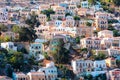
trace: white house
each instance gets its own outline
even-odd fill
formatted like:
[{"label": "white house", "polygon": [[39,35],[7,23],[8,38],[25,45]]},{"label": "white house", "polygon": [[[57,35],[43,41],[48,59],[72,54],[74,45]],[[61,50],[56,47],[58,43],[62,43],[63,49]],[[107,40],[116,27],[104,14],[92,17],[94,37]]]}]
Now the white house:
[{"label": "white house", "polygon": [[93,71],[94,68],[93,63],[94,65],[94,61],[90,60],[81,60],[77,59],[79,60],[73,60],[71,64],[72,64],[73,72],[77,74],[79,74],[85,72],[89,72]]},{"label": "white house", "polygon": [[56,20],[55,22],[55,26],[58,27],[61,25],[62,25],[63,22],[60,20]]},{"label": "white house", "polygon": [[17,51],[17,47],[15,46],[13,42],[5,42],[1,43],[1,48],[4,48],[8,50],[12,50]]},{"label": "white house", "polygon": [[7,9],[0,8],[0,23],[3,22],[7,22],[8,20],[8,11],[5,10]]},{"label": "white house", "polygon": [[45,61],[46,67],[43,67],[38,70],[38,72],[44,72],[46,76],[46,80],[55,80],[56,79],[58,74],[57,73],[57,69],[54,64],[54,62],[45,60],[44,63]]},{"label": "white house", "polygon": [[106,64],[105,60],[96,60],[98,61],[94,61],[94,71],[105,71],[107,67],[106,68]]},{"label": "white house", "polygon": [[84,8],[88,8],[89,6],[89,2],[87,1],[82,1],[81,3],[81,7]]},{"label": "white house", "polygon": [[31,57],[32,55],[37,59],[35,60],[40,60],[44,59],[44,55],[43,57],[42,52],[44,48],[42,43],[32,43],[31,45],[30,43],[29,53]]},{"label": "white house", "polygon": [[66,17],[65,26],[68,27],[74,27],[75,23],[75,21],[72,16],[68,16]]},{"label": "white house", "polygon": [[101,37],[102,38],[107,37],[111,38],[109,37],[113,37],[113,31],[107,30],[103,30],[99,32],[98,33],[98,37],[100,38]]},{"label": "white house", "polygon": [[120,51],[118,49],[114,49],[110,48],[111,49],[107,49],[109,57],[110,56],[114,56],[115,57],[120,56]]},{"label": "white house", "polygon": [[77,5],[73,4],[69,4],[66,10],[66,13],[70,13],[70,14],[75,16],[77,8]]}]

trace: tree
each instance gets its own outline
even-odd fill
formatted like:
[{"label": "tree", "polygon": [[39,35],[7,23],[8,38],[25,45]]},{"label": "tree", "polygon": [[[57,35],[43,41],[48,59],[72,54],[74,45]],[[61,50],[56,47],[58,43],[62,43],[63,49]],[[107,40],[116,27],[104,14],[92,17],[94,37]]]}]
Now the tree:
[{"label": "tree", "polygon": [[48,54],[46,53],[48,52],[44,52],[43,54],[45,58],[45,59],[50,60],[50,58]]},{"label": "tree", "polygon": [[93,80],[93,76],[90,74],[86,75],[84,77],[85,80]]},{"label": "tree", "polygon": [[0,31],[3,31],[4,32],[8,30],[8,27],[3,24],[0,24]]},{"label": "tree", "polygon": [[61,71],[62,74],[58,74],[60,75],[60,78],[61,76],[63,80],[69,80],[69,78],[73,79],[75,76],[75,75],[72,70],[71,70],[65,66],[61,64],[56,67],[58,67],[58,71]]},{"label": "tree", "polygon": [[96,4],[96,0],[88,0],[88,1],[91,5],[95,5]]},{"label": "tree", "polygon": [[106,55],[102,53],[98,53],[97,55],[93,55],[95,60],[102,60],[106,58]]},{"label": "tree", "polygon": [[37,18],[39,16],[34,13],[32,13],[31,15],[30,13],[30,18],[27,18],[25,22],[27,24],[31,27],[29,28],[34,28],[36,24],[37,27],[38,26],[37,23],[39,22]]},{"label": "tree", "polygon": [[13,52],[12,50],[11,55],[8,60],[9,60],[9,62],[13,67],[15,69],[19,69],[20,70],[23,64],[24,58],[23,57],[23,53],[14,51]]},{"label": "tree", "polygon": [[50,9],[42,11],[40,12],[43,14],[44,14],[49,18],[50,18],[50,14],[55,14],[55,10],[54,12],[50,7]]},{"label": "tree", "polygon": [[116,60],[116,63],[119,68],[120,66],[120,60]]},{"label": "tree", "polygon": [[4,39],[5,42],[7,42],[11,41],[11,38],[9,36],[5,36]]},{"label": "tree", "polygon": [[11,65],[9,64],[6,65],[6,71],[5,69],[6,76],[13,78],[12,77],[13,70]]},{"label": "tree", "polygon": [[86,25],[90,27],[92,24],[93,23],[87,22]]},{"label": "tree", "polygon": [[34,30],[30,28],[29,29],[27,28],[21,28],[20,32],[19,33],[19,41],[31,41],[37,38],[37,37]]},{"label": "tree", "polygon": [[116,6],[120,6],[120,1],[118,0],[113,0],[113,2]]},{"label": "tree", "polygon": [[98,30],[94,30],[93,33],[96,37],[98,33]]},{"label": "tree", "polygon": [[71,16],[71,14],[70,13],[66,13],[65,16]]},{"label": "tree", "polygon": [[[64,42],[63,39],[53,39],[55,40],[51,41],[50,48],[51,49],[50,52],[51,55],[54,59],[55,63],[59,64],[60,63],[68,63],[69,59],[69,51],[62,46],[64,46]],[[52,45],[52,43],[53,43],[53,44]],[[66,58],[66,56],[67,56],[67,57]]]},{"label": "tree", "polygon": [[75,39],[77,44],[81,43],[80,42],[80,37],[76,37]]},{"label": "tree", "polygon": [[116,37],[120,36],[120,32],[117,30],[113,30],[113,36]]},{"label": "tree", "polygon": [[74,20],[80,20],[80,17],[78,16],[74,16]]},{"label": "tree", "polygon": [[118,23],[118,20],[114,19],[110,19],[112,20],[108,20],[108,22],[109,24]]},{"label": "tree", "polygon": [[109,25],[108,27],[109,28],[107,29],[112,31],[116,29],[111,25]]},{"label": "tree", "polygon": [[20,31],[20,27],[16,25],[13,25],[12,30],[13,32],[18,33]]}]

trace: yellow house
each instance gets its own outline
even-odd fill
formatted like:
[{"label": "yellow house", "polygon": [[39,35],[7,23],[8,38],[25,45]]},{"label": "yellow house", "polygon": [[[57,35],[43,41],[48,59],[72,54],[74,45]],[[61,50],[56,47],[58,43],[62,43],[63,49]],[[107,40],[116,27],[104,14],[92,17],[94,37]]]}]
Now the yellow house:
[{"label": "yellow house", "polygon": [[114,58],[108,58],[105,60],[107,67],[114,68],[116,67],[116,59]]}]

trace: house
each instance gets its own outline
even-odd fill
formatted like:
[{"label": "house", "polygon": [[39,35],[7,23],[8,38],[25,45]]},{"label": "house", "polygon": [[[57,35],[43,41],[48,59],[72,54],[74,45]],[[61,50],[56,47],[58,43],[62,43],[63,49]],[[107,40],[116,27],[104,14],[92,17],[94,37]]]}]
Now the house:
[{"label": "house", "polygon": [[95,17],[97,18],[108,19],[106,20],[111,19],[114,17],[113,15],[106,12],[103,12],[99,11],[95,13]]},{"label": "house", "polygon": [[30,78],[27,80],[46,80],[45,73],[43,72],[31,72],[27,73],[27,76]]},{"label": "house", "polygon": [[30,56],[33,56],[37,59],[35,60],[40,60],[44,59],[44,55],[43,57],[42,52],[44,51],[44,47],[42,43],[31,43],[29,48],[29,52]]},{"label": "house", "polygon": [[80,75],[86,74],[86,75],[90,74],[94,76],[98,76],[100,74],[106,73],[106,68],[107,70],[105,60],[98,61],[86,60],[82,60],[78,59],[76,60],[72,60],[71,65],[73,69],[73,72],[78,76],[82,76]]},{"label": "house", "polygon": [[40,68],[39,68],[38,72],[44,72],[45,73],[46,79],[44,80],[55,80],[56,79],[58,74],[57,73],[57,69],[54,64],[54,62],[46,60],[44,60],[44,64],[47,66]]},{"label": "house", "polygon": [[47,21],[47,16],[43,14],[39,14],[38,17],[39,20],[41,24],[45,25]]},{"label": "house", "polygon": [[101,38],[112,38],[113,36],[113,31],[107,30],[103,30],[98,32],[98,37]]},{"label": "house", "polygon": [[65,14],[50,14],[50,19],[52,20],[56,20],[61,19],[61,20],[65,19]]},{"label": "house", "polygon": [[39,11],[41,11],[48,10],[50,7],[49,3],[48,5],[43,5],[45,4],[39,6]]},{"label": "house", "polygon": [[[77,30],[76,30],[76,27],[65,27],[62,25],[61,20],[60,23],[58,23],[59,21],[58,22],[56,22],[56,24],[57,26],[43,26],[43,25],[41,25],[38,27],[35,28],[36,34],[39,38],[43,38],[43,39],[52,39],[55,35],[59,35],[59,34],[66,34],[66,35],[70,35],[70,36],[75,37],[76,36],[76,32]],[[57,27],[58,26],[58,27]]]},{"label": "house", "polygon": [[106,50],[108,51],[108,54],[110,56],[115,57],[120,56],[120,50],[111,48]]},{"label": "house", "polygon": [[117,49],[118,48],[119,50],[120,46],[120,37],[113,37],[112,40],[113,38],[112,47]]},{"label": "house", "polygon": [[[108,37],[109,38],[102,38],[101,41],[101,49],[107,49],[112,47],[112,45],[113,39]],[[104,37],[106,35],[105,33]],[[104,34],[104,33],[103,32],[103,34]]]},{"label": "house", "polygon": [[8,50],[12,50],[17,51],[17,47],[15,46],[13,42],[5,42],[1,43],[1,48],[4,48]]},{"label": "house", "polygon": [[95,25],[97,26],[95,26],[97,30],[104,30],[108,28],[108,20],[106,19],[97,17],[96,19],[95,17]]},{"label": "house", "polygon": [[107,74],[107,79],[112,80],[120,80],[120,69],[116,68],[116,69],[111,70],[107,73],[108,75]]},{"label": "house", "polygon": [[58,27],[63,24],[63,21],[59,20],[55,20],[55,26]]},{"label": "house", "polygon": [[44,39],[35,39],[35,43],[44,43],[48,41]]},{"label": "house", "polygon": [[35,29],[34,29],[36,32],[36,34],[38,37],[39,38],[47,39],[48,38],[47,35],[50,35],[48,32],[50,28],[50,26],[48,26],[40,25],[39,27],[35,27]]},{"label": "house", "polygon": [[111,57],[106,59],[105,58],[106,66],[110,68],[114,68],[117,67],[116,63],[116,59]]},{"label": "house", "polygon": [[29,77],[25,74],[21,72],[16,72],[18,73],[13,73],[13,80],[29,80]]},{"label": "house", "polygon": [[8,21],[8,11],[5,9],[4,8],[0,8],[0,23],[4,23]]},{"label": "house", "polygon": [[77,27],[76,37],[77,36],[83,37],[82,36],[88,37],[92,37],[93,35],[93,27],[86,27],[80,26],[82,27]]},{"label": "house", "polygon": [[8,13],[9,17],[10,19],[11,17],[11,21],[14,21],[19,19],[20,14],[17,12],[10,12]]},{"label": "house", "polygon": [[56,12],[54,13],[59,15],[60,14],[65,14],[66,8],[59,6],[51,6],[51,8]]},{"label": "house", "polygon": [[75,23],[75,21],[72,16],[67,16],[65,22],[64,20],[65,27],[74,27]]},{"label": "house", "polygon": [[59,6],[63,7],[67,9],[67,8],[69,4],[69,2],[68,1],[64,1],[64,2],[59,3]]},{"label": "house", "polygon": [[101,39],[100,38],[92,37],[86,37],[88,38],[84,38],[80,40],[81,44],[81,47],[90,49],[94,49],[98,50],[101,49]]},{"label": "house", "polygon": [[12,78],[5,76],[0,76],[0,80],[12,80]]},{"label": "house", "polygon": [[34,13],[39,15],[40,13],[40,11],[36,8],[32,8],[30,12],[32,15]]},{"label": "house", "polygon": [[6,37],[8,37],[12,39],[12,40],[20,38],[19,37],[19,33],[16,33],[9,31],[5,32],[1,32],[1,36]]},{"label": "house", "polygon": [[87,25],[86,26],[87,21],[83,19],[79,21],[79,26],[77,27],[86,27]]},{"label": "house", "polygon": [[103,10],[101,6],[101,3],[97,1],[95,5],[90,8],[93,8],[95,12],[96,11]]},{"label": "house", "polygon": [[94,61],[94,71],[105,71],[107,69],[105,60],[98,60]]},{"label": "house", "polygon": [[77,12],[77,5],[73,4],[69,4],[66,10],[66,13],[70,13],[71,15],[75,16]]},{"label": "house", "polygon": [[82,1],[81,3],[81,7],[84,8],[88,8],[89,6],[89,2],[87,1]]},{"label": "house", "polygon": [[90,72],[94,70],[94,65],[93,67],[94,62],[90,60],[81,60],[77,59],[79,60],[72,60],[71,65],[73,69],[73,71],[75,74],[79,74],[85,72]]},{"label": "house", "polygon": [[86,16],[87,12],[88,9],[84,8],[79,8],[77,12],[78,15],[82,17]]}]

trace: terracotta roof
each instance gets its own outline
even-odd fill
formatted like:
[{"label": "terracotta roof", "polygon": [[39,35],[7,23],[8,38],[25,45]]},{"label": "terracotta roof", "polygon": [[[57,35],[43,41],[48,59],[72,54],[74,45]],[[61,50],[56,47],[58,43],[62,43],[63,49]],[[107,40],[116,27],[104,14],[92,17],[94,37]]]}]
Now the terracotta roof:
[{"label": "terracotta roof", "polygon": [[43,63],[46,64],[50,63],[52,61],[48,60],[44,60]]}]

